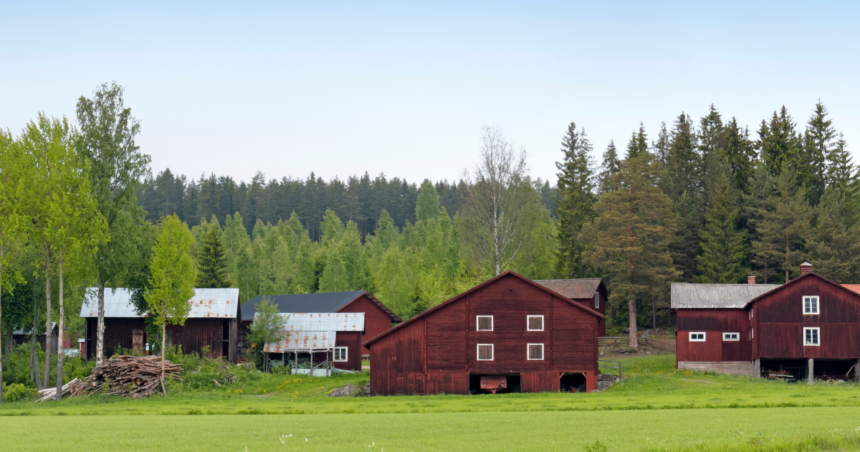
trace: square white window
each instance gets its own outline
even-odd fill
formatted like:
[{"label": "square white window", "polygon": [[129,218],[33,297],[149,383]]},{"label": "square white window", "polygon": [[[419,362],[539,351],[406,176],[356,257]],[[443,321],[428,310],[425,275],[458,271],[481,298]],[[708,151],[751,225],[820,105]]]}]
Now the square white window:
[{"label": "square white window", "polygon": [[733,332],[724,332],[723,335],[723,341],[739,341],[739,333]]},{"label": "square white window", "polygon": [[484,316],[478,315],[480,316],[476,316],[477,331],[493,331],[493,316]]},{"label": "square white window", "polygon": [[527,344],[527,360],[544,360],[544,344]]},{"label": "square white window", "polygon": [[812,328],[803,328],[804,336],[804,346],[820,346],[820,328],[816,327]]},{"label": "square white window", "polygon": [[595,309],[599,309],[600,305],[600,300],[599,293],[595,293],[594,295],[594,299]]},{"label": "square white window", "polygon": [[477,361],[494,361],[494,344],[477,344]]},{"label": "square white window", "polygon": [[692,342],[704,342],[706,337],[706,333],[704,332],[690,332],[689,335],[689,341]]},{"label": "square white window", "polygon": [[334,349],[333,362],[348,362],[348,347],[335,347]]},{"label": "square white window", "polygon": [[803,296],[803,311],[804,315],[815,315],[819,314],[819,296]]},{"label": "square white window", "polygon": [[540,315],[528,315],[527,318],[527,331],[544,331],[544,316]]}]

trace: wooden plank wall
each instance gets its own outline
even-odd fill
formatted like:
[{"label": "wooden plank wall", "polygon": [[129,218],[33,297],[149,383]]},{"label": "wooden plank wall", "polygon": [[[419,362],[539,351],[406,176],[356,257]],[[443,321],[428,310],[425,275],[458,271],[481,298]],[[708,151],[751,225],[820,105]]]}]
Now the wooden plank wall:
[{"label": "wooden plank wall", "polygon": [[[209,358],[217,358],[223,356],[223,347],[224,323],[231,321],[228,319],[220,319],[192,318],[187,320],[183,326],[173,325],[167,325],[167,332],[173,331],[173,346],[182,346],[183,353],[202,353],[203,347],[207,345],[211,348],[207,356]],[[129,330],[127,335],[131,336],[131,331]]]},{"label": "wooden plank wall", "polygon": [[[125,349],[131,349],[133,344],[132,341],[133,330],[137,329],[141,330],[145,330],[145,321],[141,318],[105,318],[104,347],[104,356],[109,357],[113,355],[117,348],[117,346],[121,346]],[[97,343],[97,330],[98,318],[87,318],[87,359],[95,358]]]},{"label": "wooden plank wall", "polygon": [[[365,313],[365,330],[361,337],[361,343],[375,337],[392,327],[392,318],[376,304],[365,295],[363,295],[338,311],[344,313],[348,312]],[[365,355],[369,355],[370,351],[361,344],[361,354]]]},{"label": "wooden plank wall", "polygon": [[[361,333],[359,332],[336,332],[336,347],[348,347],[348,362],[334,362],[334,367],[341,369],[361,371],[361,354],[362,356]],[[329,358],[334,359],[331,355]]]},{"label": "wooden plank wall", "polygon": [[[753,308],[753,326],[755,330],[756,358],[809,358],[854,359],[860,358],[860,295],[815,276],[808,276],[755,302]],[[803,346],[803,331],[803,327],[820,327],[820,346]],[[803,299],[804,295],[819,295],[819,315],[803,315]]]},{"label": "wooden plank wall", "polygon": [[[676,362],[725,361],[747,361],[752,359],[749,329],[749,312],[744,309],[679,309],[677,313]],[[706,342],[689,342],[689,335],[691,331],[706,333]],[[722,341],[722,332],[738,332],[740,341]]]},{"label": "wooden plank wall", "polygon": [[425,347],[424,320],[415,322],[400,329],[397,333],[389,335],[375,342],[371,350],[371,393],[375,395],[385,395],[425,393],[424,380],[424,353]]}]

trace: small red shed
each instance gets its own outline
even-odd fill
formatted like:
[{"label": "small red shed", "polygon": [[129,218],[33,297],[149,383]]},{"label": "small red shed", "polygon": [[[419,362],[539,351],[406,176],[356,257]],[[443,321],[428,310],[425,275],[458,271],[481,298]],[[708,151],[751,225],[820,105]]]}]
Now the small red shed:
[{"label": "small red shed", "polygon": [[592,391],[597,389],[597,337],[604,316],[596,311],[515,273],[507,271],[365,342],[371,353],[371,392],[375,395],[420,394],[469,394],[484,390],[499,391],[502,379],[490,377],[504,377],[505,391],[535,392],[556,391]]}]

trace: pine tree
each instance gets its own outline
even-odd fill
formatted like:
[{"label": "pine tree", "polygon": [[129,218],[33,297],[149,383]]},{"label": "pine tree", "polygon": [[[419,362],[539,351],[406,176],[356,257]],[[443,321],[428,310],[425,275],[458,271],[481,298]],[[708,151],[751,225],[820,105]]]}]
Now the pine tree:
[{"label": "pine tree", "polygon": [[801,160],[801,151],[802,143],[795,130],[795,124],[783,105],[779,113],[774,112],[769,124],[763,120],[758,133],[760,138],[756,144],[760,152],[761,159],[767,164],[770,174],[777,175],[786,161],[795,164]]},{"label": "pine tree", "polygon": [[703,161],[697,147],[697,139],[692,120],[689,116],[682,112],[676,121],[673,129],[668,161],[667,180],[668,194],[675,202],[685,193],[695,202],[699,202],[702,188]]},{"label": "pine tree", "polygon": [[827,159],[832,151],[832,142],[836,135],[836,131],[832,124],[832,120],[827,118],[828,111],[820,100],[816,103],[814,111],[808,122],[804,139],[805,155],[804,161],[809,167],[806,171],[806,179],[798,181],[809,188],[808,199],[813,206],[817,204],[826,187],[828,163]]},{"label": "pine tree", "polygon": [[227,269],[226,258],[226,254],[217,225],[212,225],[208,229],[203,241],[198,258],[197,287],[204,288],[225,288],[231,286],[226,276]]},{"label": "pine tree", "polygon": [[749,194],[749,179],[752,173],[756,156],[754,145],[748,138],[748,131],[739,127],[735,117],[724,127],[724,136],[722,152],[722,160],[727,163],[730,167],[735,187],[745,194]]},{"label": "pine tree", "polygon": [[633,132],[627,148],[627,152],[626,159],[638,157],[648,153],[648,142],[644,127],[644,123],[640,123],[640,127],[638,132]]},{"label": "pine tree", "polygon": [[691,196],[685,191],[673,204],[673,211],[677,232],[673,237],[671,247],[673,259],[676,267],[680,273],[680,277],[685,281],[692,281],[695,275],[696,267],[696,258],[701,252],[699,240],[699,232],[701,228],[701,222],[699,212],[699,207]]},{"label": "pine tree", "polygon": [[836,188],[827,188],[824,193],[819,204],[815,207],[816,224],[805,244],[808,254],[808,259],[814,266],[815,272],[838,283],[847,283],[856,282],[860,277],[860,226],[855,222],[848,208],[847,200]]},{"label": "pine tree", "polygon": [[610,289],[610,301],[617,306],[622,301],[627,301],[629,314],[629,345],[638,349],[636,303],[637,297],[653,294],[656,287],[665,287],[678,276],[678,272],[674,270],[669,245],[675,232],[675,225],[671,211],[671,200],[655,186],[656,170],[651,154],[645,154],[637,158],[625,160],[622,170],[617,176],[620,189],[604,193],[596,205],[598,217],[583,229],[582,238],[589,245],[583,256],[585,262],[605,272],[608,276]]},{"label": "pine tree", "polygon": [[434,185],[426,178],[422,184],[417,197],[415,211],[417,221],[427,221],[438,217],[440,209],[440,202],[438,193]]},{"label": "pine tree", "polygon": [[665,122],[661,122],[661,127],[659,132],[657,141],[652,143],[652,147],[657,163],[664,169],[668,166],[668,162],[671,143],[671,138],[667,129]]},{"label": "pine tree", "polygon": [[591,273],[582,263],[583,244],[579,242],[578,237],[584,224],[591,221],[595,215],[594,207],[595,201],[592,164],[590,154],[592,147],[584,130],[577,131],[575,123],[571,123],[562,142],[563,161],[556,163],[557,172],[558,207],[556,211],[559,218],[558,233],[559,244],[558,248],[557,275],[562,278],[583,277]]},{"label": "pine tree", "polygon": [[598,193],[603,193],[620,189],[615,184],[616,179],[615,175],[619,173],[621,169],[621,162],[619,159],[614,141],[610,141],[609,145],[603,155],[603,161],[601,166],[601,170],[598,176]]},{"label": "pine tree", "polygon": [[700,119],[700,127],[698,137],[698,145],[703,161],[707,161],[710,156],[719,154],[721,149],[725,147],[724,138],[725,140],[724,128],[720,114],[715,108],[711,103],[708,115]]},{"label": "pine tree", "polygon": [[853,198],[852,193],[857,184],[857,170],[855,165],[853,164],[851,154],[846,148],[847,145],[841,133],[834,147],[830,150],[827,159],[827,168],[826,181],[827,187],[836,189],[848,205],[849,211],[853,213],[855,204]]},{"label": "pine tree", "polygon": [[742,281],[747,272],[743,265],[748,253],[744,233],[734,230],[739,211],[732,192],[730,179],[726,174],[722,173],[712,198],[712,203],[705,216],[705,229],[700,233],[702,253],[696,258],[698,264],[699,274],[696,281],[704,283],[736,283]]}]

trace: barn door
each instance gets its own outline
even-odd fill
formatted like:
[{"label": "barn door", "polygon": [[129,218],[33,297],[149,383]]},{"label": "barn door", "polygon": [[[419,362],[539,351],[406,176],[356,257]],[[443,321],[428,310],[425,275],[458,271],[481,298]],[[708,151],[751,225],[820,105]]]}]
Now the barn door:
[{"label": "barn door", "polygon": [[132,348],[136,353],[143,354],[144,344],[144,331],[135,329],[132,333],[133,333],[132,344]]}]

